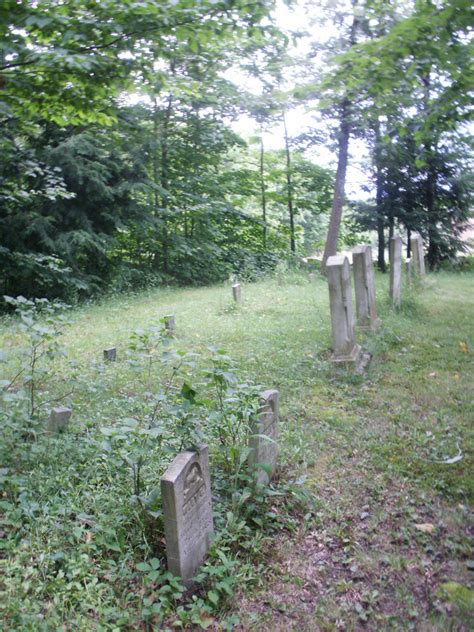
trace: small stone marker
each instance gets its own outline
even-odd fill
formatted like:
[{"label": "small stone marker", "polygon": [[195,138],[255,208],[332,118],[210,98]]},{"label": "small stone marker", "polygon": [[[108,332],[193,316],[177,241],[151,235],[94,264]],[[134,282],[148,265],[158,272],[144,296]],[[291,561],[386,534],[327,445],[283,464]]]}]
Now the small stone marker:
[{"label": "small stone marker", "polygon": [[[274,475],[276,469],[278,450],[278,446],[279,394],[279,390],[265,390],[261,395],[259,412],[257,417],[252,424],[252,434],[250,438],[249,447],[252,449],[249,455],[249,466],[252,473],[255,473],[257,483],[265,484],[269,482]],[[258,467],[259,464],[267,466],[266,468]]]},{"label": "small stone marker", "polygon": [[407,283],[410,288],[412,285],[412,279],[413,271],[412,260],[413,259],[409,258],[406,261],[406,271]]},{"label": "small stone marker", "polygon": [[393,306],[397,308],[401,305],[401,264],[402,242],[400,235],[396,235],[390,239],[390,295]]},{"label": "small stone marker", "polygon": [[326,269],[329,290],[333,348],[332,361],[337,362],[358,363],[361,351],[360,346],[356,344],[355,337],[350,266],[347,256],[341,255],[328,257]]},{"label": "small stone marker", "polygon": [[175,575],[180,577],[185,585],[189,586],[206,556],[209,548],[213,531],[213,522],[208,455],[208,446],[203,446],[199,452],[186,451],[177,455],[161,479],[161,489],[163,504],[167,561],[169,571]]},{"label": "small stone marker", "polygon": [[241,287],[240,283],[235,283],[237,284],[232,285],[233,298],[236,303],[237,301],[237,303],[241,301]]},{"label": "small stone marker", "polygon": [[424,250],[422,236],[418,233],[412,233],[410,241],[411,247],[414,272],[421,277],[426,275],[425,263],[424,258]]},{"label": "small stone marker", "polygon": [[169,315],[164,317],[164,323],[165,329],[168,334],[172,334],[175,332],[176,324],[175,315]]},{"label": "small stone marker", "polygon": [[72,410],[66,407],[60,407],[52,408],[50,415],[48,426],[49,432],[59,432],[63,430],[68,424],[72,414]]},{"label": "small stone marker", "polygon": [[314,272],[310,272],[308,276],[309,278],[310,283],[314,283],[316,279],[316,274]]},{"label": "small stone marker", "polygon": [[103,353],[104,359],[104,361],[112,362],[116,361],[116,348],[114,347],[109,347],[111,348],[104,349]]},{"label": "small stone marker", "polygon": [[363,245],[355,248],[352,253],[353,259],[353,267],[357,318],[358,324],[361,329],[370,330],[376,329],[378,325],[375,297],[375,286],[371,246]]}]

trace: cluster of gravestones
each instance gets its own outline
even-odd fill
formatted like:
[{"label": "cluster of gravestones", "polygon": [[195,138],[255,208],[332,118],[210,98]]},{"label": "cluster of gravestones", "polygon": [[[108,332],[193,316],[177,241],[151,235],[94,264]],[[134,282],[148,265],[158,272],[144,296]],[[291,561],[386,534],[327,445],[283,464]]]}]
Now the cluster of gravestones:
[{"label": "cluster of gravestones", "polygon": [[[209,549],[214,532],[208,446],[202,446],[198,451],[184,451],[177,455],[161,478],[161,483],[167,562],[169,571],[180,577],[185,586],[190,586]],[[342,255],[330,257],[327,262],[327,275],[329,288],[333,346],[332,359],[336,362],[361,363],[361,348],[355,341],[355,323],[352,301],[351,271],[348,258]],[[261,395],[259,411],[254,421],[249,441],[249,472],[259,484],[268,484],[276,471],[278,448],[279,392],[275,390],[266,390]],[[353,267],[356,303],[357,322],[362,330],[375,330],[379,323],[376,312],[374,275],[371,246],[359,246],[353,250]],[[393,306],[399,306],[401,298],[401,238],[396,236],[391,239],[390,250],[390,294]],[[411,237],[412,259],[407,261],[407,273],[410,284],[413,272],[425,275],[422,237],[416,234]],[[48,429],[54,433],[64,428],[72,415],[71,409],[60,407],[52,409]],[[166,333],[173,336],[176,326],[175,315],[163,318]],[[104,350],[104,361],[116,362],[117,350],[113,347]],[[241,301],[241,285],[235,282],[232,286],[233,299],[237,303]]]},{"label": "cluster of gravestones", "polygon": [[[329,290],[333,349],[332,360],[339,363],[352,364],[359,368],[371,358],[365,357],[356,341],[354,312],[352,298],[352,286],[350,265],[347,256],[337,255],[328,258],[326,266]],[[376,309],[374,276],[371,246],[358,246],[353,251],[353,270],[356,306],[357,324],[360,330],[376,330],[379,324]],[[402,239],[397,235],[390,239],[390,296],[393,307],[398,308],[401,303],[402,271]],[[423,244],[421,236],[415,232],[410,240],[412,257],[406,261],[407,283],[411,285],[413,275],[425,276]]]}]

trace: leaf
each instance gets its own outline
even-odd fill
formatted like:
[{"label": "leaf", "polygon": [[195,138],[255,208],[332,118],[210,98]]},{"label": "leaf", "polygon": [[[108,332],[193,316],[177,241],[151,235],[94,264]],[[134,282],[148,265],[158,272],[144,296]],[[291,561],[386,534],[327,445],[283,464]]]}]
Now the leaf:
[{"label": "leaf", "polygon": [[468,353],[468,349],[467,345],[465,341],[459,341],[459,348],[462,353]]},{"label": "leaf", "polygon": [[188,383],[184,382],[182,387],[181,390],[181,396],[186,400],[193,404],[195,404],[195,397],[197,393],[196,392]]},{"label": "leaf", "polygon": [[212,605],[213,603],[216,607],[219,601],[219,597],[218,593],[212,590],[209,590],[207,594],[208,598],[211,601]]}]

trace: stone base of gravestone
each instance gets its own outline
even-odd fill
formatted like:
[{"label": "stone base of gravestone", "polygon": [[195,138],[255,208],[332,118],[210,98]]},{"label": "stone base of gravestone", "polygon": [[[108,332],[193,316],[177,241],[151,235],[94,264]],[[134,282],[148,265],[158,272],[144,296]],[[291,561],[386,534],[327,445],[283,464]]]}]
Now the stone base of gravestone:
[{"label": "stone base of gravestone", "polygon": [[249,446],[251,450],[248,461],[251,474],[255,476],[257,483],[264,484],[268,483],[274,475],[276,470],[278,451],[279,392],[278,390],[268,390],[261,393],[259,413],[251,425],[251,430],[252,434],[250,438]]},{"label": "stone base of gravestone", "polygon": [[357,365],[360,360],[362,351],[360,345],[356,344],[352,349],[351,353],[349,355],[331,354],[330,359],[332,362],[340,364]]},{"label": "stone base of gravestone", "polygon": [[52,433],[61,432],[68,424],[70,420],[72,414],[72,410],[68,408],[64,407],[56,407],[51,410],[48,425],[48,431]]},{"label": "stone base of gravestone", "polygon": [[361,352],[359,359],[355,367],[355,373],[360,375],[364,373],[368,368],[370,364],[373,355],[368,352]]},{"label": "stone base of gravestone", "polygon": [[213,534],[213,521],[208,454],[208,446],[203,446],[199,452],[186,451],[178,454],[161,479],[161,489],[163,505],[167,561],[169,571],[180,578],[185,586],[190,586],[208,552]]},{"label": "stone base of gravestone", "polygon": [[111,348],[104,349],[103,354],[105,362],[106,361],[111,362],[115,362],[116,360],[117,355],[117,351],[115,347],[111,347]]}]

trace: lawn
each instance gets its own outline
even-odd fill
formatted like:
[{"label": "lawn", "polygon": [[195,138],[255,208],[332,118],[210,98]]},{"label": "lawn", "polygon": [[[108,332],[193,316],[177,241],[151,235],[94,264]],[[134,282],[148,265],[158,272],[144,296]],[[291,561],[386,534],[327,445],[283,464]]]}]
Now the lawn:
[{"label": "lawn", "polygon": [[[38,390],[38,410],[32,421],[25,416],[25,397],[20,381],[4,390],[3,495],[3,628],[13,630],[90,629],[105,630],[178,627],[293,630],[382,629],[466,630],[473,605],[471,552],[472,442],[473,274],[440,272],[404,294],[401,311],[393,313],[386,298],[388,278],[376,276],[381,330],[359,339],[374,358],[363,377],[331,365],[328,294],[325,280],[291,272],[279,279],[243,285],[241,305],[234,304],[230,286],[190,289],[166,289],[112,298],[70,311],[58,354],[48,365]],[[177,451],[192,442],[198,429],[210,444],[218,539],[194,598],[166,573],[159,499],[153,497],[161,473]],[[259,387],[279,389],[281,402],[280,474],[269,492],[253,490],[250,499],[241,491],[249,482],[229,467],[232,446],[217,441],[224,420],[238,419]],[[18,347],[25,344],[11,319],[4,319],[0,331],[3,350],[2,379],[8,380],[18,372]],[[44,432],[48,409],[56,400],[74,409],[67,432],[55,437]],[[233,378],[226,416],[215,408],[216,377],[224,370]],[[176,314],[176,337],[171,341],[162,336],[161,316]],[[155,411],[160,420],[160,437],[141,433]],[[118,362],[104,364],[101,350],[117,345]],[[142,492],[136,486],[136,465],[140,462]]]}]

